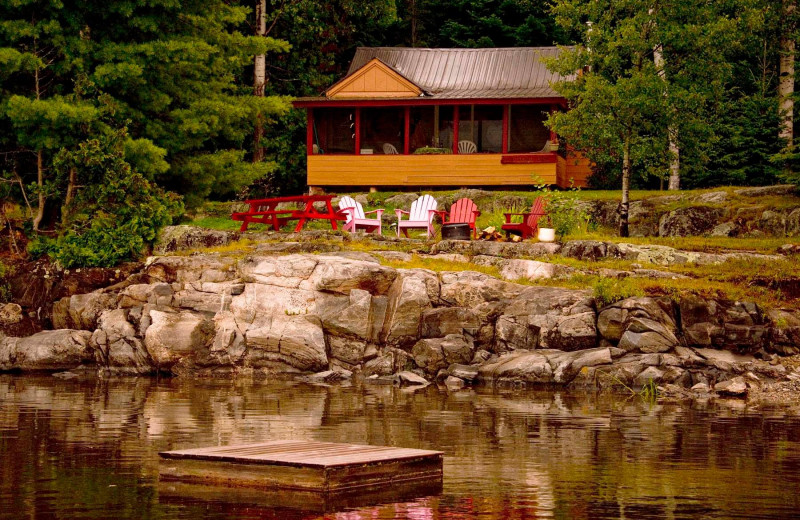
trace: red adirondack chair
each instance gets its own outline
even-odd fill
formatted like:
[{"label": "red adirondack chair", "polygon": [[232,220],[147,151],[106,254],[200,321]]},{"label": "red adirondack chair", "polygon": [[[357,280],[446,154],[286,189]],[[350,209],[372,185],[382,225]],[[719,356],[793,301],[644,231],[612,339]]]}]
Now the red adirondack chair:
[{"label": "red adirondack chair", "polygon": [[434,212],[442,219],[442,224],[459,223],[464,223],[468,224],[473,233],[473,237],[477,238],[476,219],[482,213],[477,209],[477,205],[469,198],[462,198],[453,203],[450,208],[449,213],[444,211],[438,211]]},{"label": "red adirondack chair", "polygon": [[[530,212],[526,213],[504,213],[506,222],[500,228],[506,232],[507,239],[511,233],[520,234],[523,240],[533,236],[538,230],[538,222],[541,217],[545,215],[544,209],[545,203],[543,197],[537,197],[533,204]],[[512,216],[522,216],[522,222],[516,223],[512,222]]]}]

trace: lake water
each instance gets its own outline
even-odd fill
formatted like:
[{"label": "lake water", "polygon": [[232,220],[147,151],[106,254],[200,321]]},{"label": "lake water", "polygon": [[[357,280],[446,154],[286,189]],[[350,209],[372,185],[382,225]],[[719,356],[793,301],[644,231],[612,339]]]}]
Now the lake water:
[{"label": "lake water", "polygon": [[[261,383],[140,379],[80,382],[46,377],[0,375],[0,518],[249,518],[410,519],[667,518],[787,518],[800,516],[800,417],[781,408],[758,409],[740,402],[650,405],[630,396],[588,396],[563,393],[481,389],[450,393],[431,387],[417,391],[370,385],[324,387],[285,382]],[[274,439],[305,439],[443,450],[445,454],[443,490],[429,496],[383,496],[378,503],[325,512],[275,506],[270,500],[247,500],[232,492],[212,500],[168,495],[158,477],[159,451],[216,445],[259,442]]]}]

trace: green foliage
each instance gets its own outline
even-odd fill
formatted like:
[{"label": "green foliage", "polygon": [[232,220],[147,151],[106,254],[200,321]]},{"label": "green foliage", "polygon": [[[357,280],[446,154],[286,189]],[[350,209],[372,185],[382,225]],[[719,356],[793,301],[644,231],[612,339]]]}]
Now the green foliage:
[{"label": "green foliage", "polygon": [[636,285],[626,278],[598,278],[593,287],[593,295],[598,304],[603,307],[628,298],[639,296],[643,296],[644,292]]},{"label": "green foliage", "polygon": [[63,149],[56,155],[53,166],[60,180],[65,181],[73,171],[80,187],[72,203],[64,209],[64,227],[57,238],[33,243],[31,253],[47,252],[64,267],[99,266],[112,266],[122,261],[137,258],[146,246],[154,241],[160,228],[170,223],[184,209],[179,198],[160,189],[131,167],[124,159],[125,136],[122,131],[107,136],[82,142],[74,149]]},{"label": "green foliage", "polygon": [[[682,174],[689,176],[691,186],[705,185],[716,174],[724,169],[739,177],[752,174],[752,162],[760,160],[758,148],[767,155],[771,146],[763,146],[765,128],[778,133],[767,107],[753,100],[752,105],[736,106],[743,93],[733,88],[735,64],[753,27],[758,25],[757,8],[746,0],[723,3],[698,3],[675,0],[656,4],[636,0],[621,5],[608,1],[556,0],[552,12],[563,29],[580,35],[580,45],[563,49],[560,57],[549,64],[552,69],[565,75],[583,70],[577,80],[559,82],[555,88],[570,101],[571,110],[551,116],[549,125],[606,170],[619,171],[625,142],[629,143],[630,161],[634,174],[632,185],[644,185],[649,177],[658,182],[667,175],[667,166],[672,156],[668,148],[669,128],[680,149]],[[759,116],[759,129],[746,129],[754,110]],[[662,54],[665,63],[655,63],[654,48]],[[767,169],[764,177],[775,173]]]},{"label": "green foliage", "polygon": [[590,216],[585,206],[579,203],[580,195],[580,189],[574,186],[565,190],[554,190],[540,181],[536,187],[537,193],[545,199],[545,216],[540,226],[553,228],[558,237],[563,237],[579,231],[586,232],[590,220]]}]

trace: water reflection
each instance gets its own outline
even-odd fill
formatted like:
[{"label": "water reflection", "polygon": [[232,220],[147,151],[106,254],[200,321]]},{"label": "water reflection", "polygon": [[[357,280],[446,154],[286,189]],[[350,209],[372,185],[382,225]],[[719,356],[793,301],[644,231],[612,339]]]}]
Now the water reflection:
[{"label": "water reflection", "polygon": [[[36,517],[103,518],[236,518],[427,519],[472,518],[505,519],[560,518],[787,518],[800,508],[800,419],[794,410],[754,408],[742,402],[651,406],[623,396],[586,397],[567,394],[480,390],[451,394],[431,388],[415,392],[384,386],[323,387],[281,382],[258,384],[141,379],[75,382],[46,377],[0,376],[0,518]],[[159,493],[157,451],[215,445],[257,442],[283,438],[388,445],[445,450],[444,489],[421,498],[386,497],[381,505],[352,507],[335,513],[316,514],[313,507],[284,509],[227,494],[201,500]]]}]

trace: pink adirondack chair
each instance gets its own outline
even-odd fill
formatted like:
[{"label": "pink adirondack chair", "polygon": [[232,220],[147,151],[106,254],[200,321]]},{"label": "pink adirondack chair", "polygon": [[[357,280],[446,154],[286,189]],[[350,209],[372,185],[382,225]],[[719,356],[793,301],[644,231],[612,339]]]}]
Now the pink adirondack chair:
[{"label": "pink adirondack chair", "polygon": [[[520,234],[523,240],[535,234],[538,229],[538,222],[541,217],[545,215],[544,207],[545,203],[543,197],[538,197],[533,204],[530,212],[524,213],[504,213],[506,221],[500,228],[506,232],[507,239],[511,233]],[[512,216],[522,216],[522,222],[512,223]]]},{"label": "pink adirondack chair", "polygon": [[439,215],[443,224],[458,223],[464,223],[468,224],[473,233],[473,237],[477,238],[476,223],[476,218],[482,213],[477,209],[477,205],[469,198],[462,198],[453,203],[450,208],[449,213],[445,211],[436,211],[435,213]]},{"label": "pink adirondack chair", "polygon": [[[338,205],[341,212],[345,213],[346,219],[343,229],[354,233],[358,227],[362,227],[368,232],[374,232],[380,235],[382,227],[381,217],[385,209],[379,209],[369,212],[365,212],[361,204],[348,196],[344,196],[340,198]],[[366,218],[366,215],[375,213],[377,218]]]},{"label": "pink adirondack chair", "polygon": [[[438,205],[435,199],[430,195],[424,195],[413,202],[409,212],[398,209],[394,210],[398,218],[397,235],[399,238],[401,230],[408,238],[408,229],[416,228],[417,229],[426,229],[429,238],[433,236],[434,232],[432,222]],[[407,220],[402,220],[403,213],[409,216]]]}]

